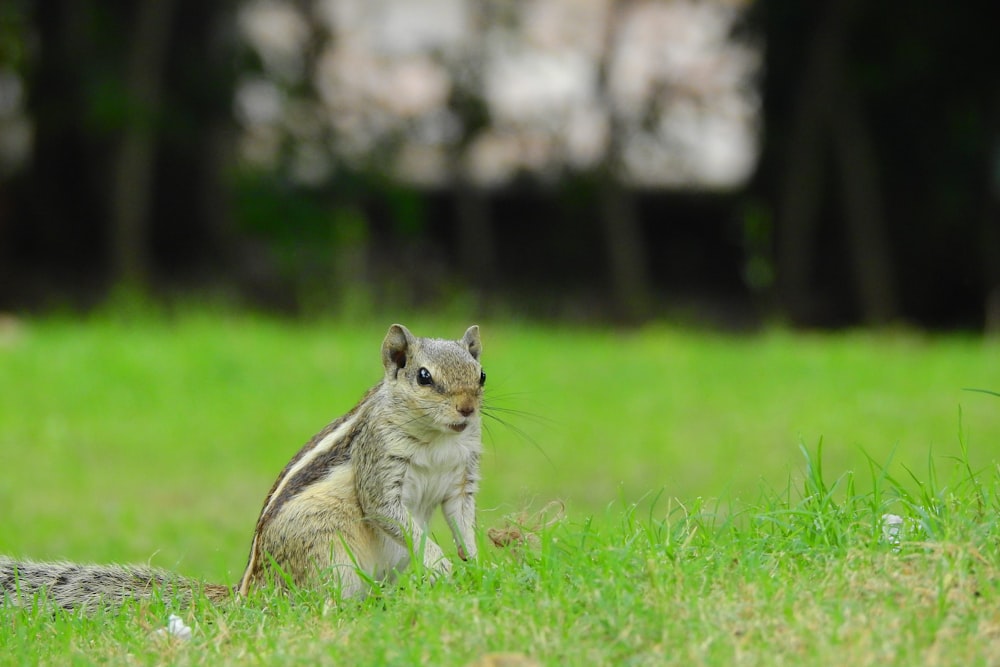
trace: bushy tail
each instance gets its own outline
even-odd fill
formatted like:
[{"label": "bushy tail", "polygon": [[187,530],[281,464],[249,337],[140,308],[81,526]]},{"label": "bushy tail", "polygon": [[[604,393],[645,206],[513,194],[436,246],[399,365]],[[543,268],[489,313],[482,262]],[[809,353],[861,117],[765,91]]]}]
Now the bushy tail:
[{"label": "bushy tail", "polygon": [[65,608],[95,609],[99,607],[120,607],[125,601],[145,599],[153,596],[183,604],[189,603],[193,595],[201,591],[211,601],[220,602],[232,597],[234,591],[226,586],[201,583],[164,570],[145,566],[101,565],[80,564],[64,562],[42,562],[20,561],[0,556],[0,604],[29,605],[36,600],[49,602]]}]

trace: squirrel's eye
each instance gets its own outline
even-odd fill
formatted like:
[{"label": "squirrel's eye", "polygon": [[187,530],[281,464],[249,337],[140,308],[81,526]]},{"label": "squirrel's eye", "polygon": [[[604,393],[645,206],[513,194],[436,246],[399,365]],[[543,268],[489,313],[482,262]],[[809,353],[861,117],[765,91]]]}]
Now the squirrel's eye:
[{"label": "squirrel's eye", "polygon": [[418,384],[426,386],[433,384],[433,379],[430,372],[425,368],[422,367],[418,370],[417,377]]},{"label": "squirrel's eye", "polygon": [[486,382],[486,376],[485,372],[481,371],[479,382],[480,386],[484,386]]}]

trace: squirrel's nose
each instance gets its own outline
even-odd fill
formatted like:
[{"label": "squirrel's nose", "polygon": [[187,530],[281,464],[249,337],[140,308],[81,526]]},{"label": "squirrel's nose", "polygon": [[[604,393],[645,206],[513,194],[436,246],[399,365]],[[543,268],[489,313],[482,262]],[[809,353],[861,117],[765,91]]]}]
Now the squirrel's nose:
[{"label": "squirrel's nose", "polygon": [[457,407],[458,412],[464,417],[468,417],[473,414],[475,410],[474,406],[470,405],[462,405]]}]

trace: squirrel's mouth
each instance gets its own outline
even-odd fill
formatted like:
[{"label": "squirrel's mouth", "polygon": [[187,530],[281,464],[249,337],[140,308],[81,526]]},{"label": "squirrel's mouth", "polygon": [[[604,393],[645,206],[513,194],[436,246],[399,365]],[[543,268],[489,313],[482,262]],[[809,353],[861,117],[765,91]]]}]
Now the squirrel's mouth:
[{"label": "squirrel's mouth", "polygon": [[453,423],[448,425],[449,428],[454,431],[460,433],[464,431],[467,428],[468,424],[467,422],[461,422],[457,423]]}]

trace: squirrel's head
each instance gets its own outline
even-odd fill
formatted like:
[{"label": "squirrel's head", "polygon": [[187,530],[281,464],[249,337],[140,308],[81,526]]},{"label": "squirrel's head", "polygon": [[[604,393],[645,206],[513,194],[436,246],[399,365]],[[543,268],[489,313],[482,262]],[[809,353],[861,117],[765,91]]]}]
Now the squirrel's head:
[{"label": "squirrel's head", "polygon": [[482,348],[478,325],[469,327],[462,338],[457,341],[414,337],[404,325],[395,324],[390,327],[382,346],[382,354],[386,384],[403,404],[416,413],[414,426],[421,425],[445,432],[462,432],[471,426],[479,428],[483,392],[486,376],[479,361]]}]

